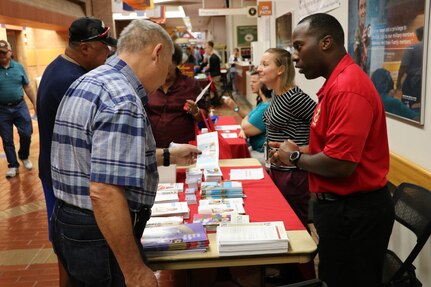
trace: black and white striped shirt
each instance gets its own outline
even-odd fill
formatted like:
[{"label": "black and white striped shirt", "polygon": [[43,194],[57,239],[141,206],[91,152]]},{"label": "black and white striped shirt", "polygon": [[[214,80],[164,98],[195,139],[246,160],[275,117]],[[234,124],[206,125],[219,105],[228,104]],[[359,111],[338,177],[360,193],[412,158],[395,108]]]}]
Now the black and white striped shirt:
[{"label": "black and white striped shirt", "polygon": [[[295,142],[299,146],[308,145],[309,141],[310,124],[313,116],[314,110],[316,106],[316,102],[312,99],[299,88],[295,87],[281,95],[274,95],[270,104],[263,116],[263,120],[266,126],[266,136],[268,141],[282,142],[289,139]],[[277,169],[293,168],[283,167],[284,168],[277,167]],[[273,164],[271,168],[275,167]]]}]

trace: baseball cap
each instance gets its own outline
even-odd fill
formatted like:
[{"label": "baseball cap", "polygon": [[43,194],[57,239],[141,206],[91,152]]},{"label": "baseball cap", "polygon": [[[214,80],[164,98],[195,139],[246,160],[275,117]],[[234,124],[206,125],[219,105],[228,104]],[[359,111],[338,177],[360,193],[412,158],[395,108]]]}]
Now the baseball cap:
[{"label": "baseball cap", "polygon": [[103,21],[99,19],[92,17],[81,17],[74,21],[71,25],[69,29],[69,41],[74,42],[81,42],[100,41],[110,46],[116,46],[118,41],[114,38],[110,37],[110,28],[104,25]]},{"label": "baseball cap", "polygon": [[7,41],[3,40],[0,40],[0,51],[7,52],[11,50],[11,46],[10,45]]}]

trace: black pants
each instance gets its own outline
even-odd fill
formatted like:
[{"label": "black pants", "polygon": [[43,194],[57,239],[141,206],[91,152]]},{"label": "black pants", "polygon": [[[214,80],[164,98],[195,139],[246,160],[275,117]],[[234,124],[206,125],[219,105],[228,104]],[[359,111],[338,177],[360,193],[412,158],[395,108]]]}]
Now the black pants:
[{"label": "black pants", "polygon": [[314,222],[319,238],[319,278],[327,283],[329,287],[372,287],[381,285],[382,271],[385,251],[391,234],[394,220],[394,208],[388,188],[386,187],[375,191],[347,196],[335,201],[317,200],[314,209]]}]

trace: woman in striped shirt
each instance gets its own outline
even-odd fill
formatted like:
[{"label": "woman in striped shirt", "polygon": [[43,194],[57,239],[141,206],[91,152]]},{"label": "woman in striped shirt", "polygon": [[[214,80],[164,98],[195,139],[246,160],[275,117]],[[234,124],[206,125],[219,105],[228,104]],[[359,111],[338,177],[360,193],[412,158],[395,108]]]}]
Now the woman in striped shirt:
[{"label": "woman in striped shirt", "polygon": [[[309,142],[309,133],[310,125],[316,104],[310,97],[294,84],[295,72],[290,53],[284,49],[274,48],[269,48],[262,56],[260,64],[257,70],[259,73],[260,81],[273,91],[272,102],[266,110],[263,116],[263,120],[266,126],[267,138],[267,142],[283,142],[287,140],[292,140],[299,146],[306,146]],[[299,169],[294,165],[290,166],[282,166],[271,164],[270,173],[273,180],[302,222],[306,227],[308,218],[308,205],[310,197],[308,186],[308,177],[306,172]]]}]

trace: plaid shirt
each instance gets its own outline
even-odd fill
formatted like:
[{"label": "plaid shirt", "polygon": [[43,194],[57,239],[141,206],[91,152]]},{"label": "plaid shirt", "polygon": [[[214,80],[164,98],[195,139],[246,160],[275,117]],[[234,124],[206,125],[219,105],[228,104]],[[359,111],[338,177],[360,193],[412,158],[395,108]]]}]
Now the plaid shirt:
[{"label": "plaid shirt", "polygon": [[156,146],[152,131],[143,106],[148,99],[143,87],[128,65],[117,57],[112,57],[107,64],[99,67],[81,77],[73,83],[66,93],[59,107],[55,122],[51,152],[53,187],[56,197],[72,205],[87,209],[93,209],[89,193],[90,181],[120,186],[124,187],[131,211],[137,211],[143,206],[153,206],[158,180],[156,156]]}]

